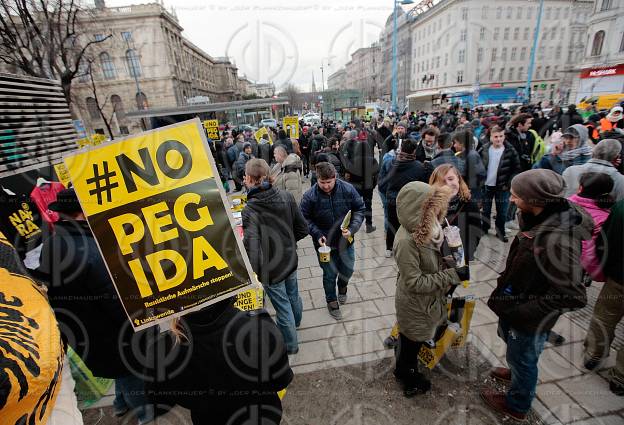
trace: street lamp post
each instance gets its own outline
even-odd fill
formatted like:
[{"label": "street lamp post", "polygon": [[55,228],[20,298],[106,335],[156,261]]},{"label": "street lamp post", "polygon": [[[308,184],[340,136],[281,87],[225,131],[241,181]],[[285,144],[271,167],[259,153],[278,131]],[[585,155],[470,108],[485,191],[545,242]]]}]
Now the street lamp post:
[{"label": "street lamp post", "polygon": [[537,48],[542,17],[544,4],[544,0],[541,0],[540,3],[536,26],[534,33],[533,43],[531,51],[530,61],[528,70],[527,81],[524,93],[524,97],[526,102],[530,102],[531,90],[532,79],[532,75],[534,70],[536,55]]},{"label": "street lamp post", "polygon": [[393,0],[394,9],[393,10],[393,27],[392,50],[392,93],[391,97],[392,109],[396,115],[398,111],[397,100],[398,89],[397,72],[397,31],[398,9],[399,5],[406,5],[413,4],[413,0]]}]

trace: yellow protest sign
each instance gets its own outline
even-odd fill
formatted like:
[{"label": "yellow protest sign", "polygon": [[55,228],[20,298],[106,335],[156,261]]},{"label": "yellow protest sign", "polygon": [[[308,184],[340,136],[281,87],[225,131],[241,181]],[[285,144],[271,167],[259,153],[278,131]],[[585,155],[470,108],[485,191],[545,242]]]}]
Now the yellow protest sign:
[{"label": "yellow protest sign", "polygon": [[247,311],[259,309],[263,308],[263,299],[264,295],[262,287],[260,287],[251,289],[244,292],[238,294],[236,303],[233,305],[237,308],[243,311]]},{"label": "yellow protest sign", "polygon": [[254,133],[254,137],[259,144],[261,140],[263,135],[266,134],[268,135],[269,143],[272,144],[271,135],[268,131],[266,127],[262,127]]},{"label": "yellow protest sign", "polygon": [[299,124],[297,116],[286,116],[283,120],[283,125],[285,130],[289,137],[297,139],[299,138]]},{"label": "yellow protest sign", "polygon": [[55,164],[54,167],[55,171],[60,182],[66,187],[64,188],[68,188],[71,181],[70,179],[69,172],[66,167],[64,163],[60,162],[62,163]]},{"label": "yellow protest sign", "polygon": [[219,121],[217,120],[207,120],[203,122],[204,127],[206,130],[209,139],[214,140],[218,140],[220,139],[219,134]]},{"label": "yellow protest sign", "polygon": [[96,239],[127,314],[136,330],[189,312],[249,289],[252,271],[241,240],[236,231],[225,192],[220,180],[200,121],[196,119],[112,142],[67,156],[65,162],[83,210]]}]

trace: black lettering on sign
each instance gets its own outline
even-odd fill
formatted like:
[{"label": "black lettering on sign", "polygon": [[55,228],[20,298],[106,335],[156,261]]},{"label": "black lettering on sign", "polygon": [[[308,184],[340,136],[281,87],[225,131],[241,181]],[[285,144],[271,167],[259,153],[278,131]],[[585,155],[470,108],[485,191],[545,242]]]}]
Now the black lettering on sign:
[{"label": "black lettering on sign", "polygon": [[[190,173],[192,166],[192,159],[191,154],[187,147],[179,141],[174,140],[170,140],[161,144],[158,148],[156,154],[156,159],[160,169],[167,177],[174,179],[181,179]],[[169,165],[167,155],[171,151],[177,151],[181,156],[182,162],[179,168],[174,168]]]},{"label": "black lettering on sign", "polygon": [[155,169],[147,148],[141,148],[138,152],[142,162],[143,166],[136,163],[129,158],[124,154],[117,156],[116,159],[121,171],[126,187],[128,193],[136,192],[137,188],[133,175],[134,173],[143,180],[153,186],[157,185],[159,182]]}]

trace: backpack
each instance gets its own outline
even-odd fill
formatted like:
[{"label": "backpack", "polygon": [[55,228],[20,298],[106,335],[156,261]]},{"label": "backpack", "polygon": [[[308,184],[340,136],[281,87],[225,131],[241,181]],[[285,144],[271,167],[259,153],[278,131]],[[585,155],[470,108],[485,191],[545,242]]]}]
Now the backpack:
[{"label": "backpack", "polygon": [[544,155],[546,150],[545,142],[544,141],[535,130],[531,129],[529,131],[534,137],[535,141],[533,151],[531,155],[531,162],[534,164],[540,161]]}]

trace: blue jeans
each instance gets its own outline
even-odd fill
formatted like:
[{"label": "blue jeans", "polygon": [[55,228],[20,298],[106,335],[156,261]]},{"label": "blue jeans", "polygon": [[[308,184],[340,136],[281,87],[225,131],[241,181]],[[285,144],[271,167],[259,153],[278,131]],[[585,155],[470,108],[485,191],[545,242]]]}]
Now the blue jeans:
[{"label": "blue jeans", "polygon": [[323,271],[323,284],[327,302],[337,301],[337,295],[336,286],[340,289],[345,290],[354,271],[355,255],[354,247],[352,243],[349,247],[341,251],[332,248],[329,264],[318,261]]},{"label": "blue jeans", "polygon": [[538,360],[543,350],[545,341],[548,337],[549,332],[545,332],[537,334],[530,334],[522,333],[510,327],[502,318],[499,322],[498,334],[507,343],[506,358],[507,362],[511,371],[512,378],[510,387],[506,398],[507,406],[514,411],[524,413],[529,411],[534,398],[538,377]]},{"label": "blue jeans", "polygon": [[302,301],[298,291],[297,272],[296,270],[283,281],[264,286],[264,289],[276,311],[276,323],[283,336],[288,352],[293,352],[297,350],[298,344],[296,329],[299,325],[301,321],[303,308]]},{"label": "blue jeans", "polygon": [[501,235],[505,235],[505,224],[507,216],[507,212],[509,205],[510,191],[504,191],[494,187],[488,186],[484,186],[483,193],[483,225],[485,231],[489,230],[491,217],[492,203],[493,199],[496,204],[496,218],[495,223],[497,234]]},{"label": "blue jeans", "polygon": [[155,415],[154,406],[148,401],[143,380],[134,375],[130,375],[125,377],[115,379],[115,398],[113,403],[116,410],[123,411],[127,409],[133,411],[141,424],[147,423],[154,419]]}]

